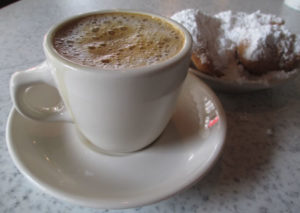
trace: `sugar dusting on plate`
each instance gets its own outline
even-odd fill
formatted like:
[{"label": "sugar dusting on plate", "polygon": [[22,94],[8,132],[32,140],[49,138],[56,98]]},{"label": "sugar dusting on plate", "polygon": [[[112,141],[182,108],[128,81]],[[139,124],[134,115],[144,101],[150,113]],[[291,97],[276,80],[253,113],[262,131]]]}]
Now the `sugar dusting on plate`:
[{"label": "sugar dusting on plate", "polygon": [[283,19],[269,14],[264,14],[259,11],[249,14],[242,12],[233,13],[232,11],[227,11],[219,13],[213,16],[210,16],[196,9],[187,9],[174,14],[171,18],[185,26],[191,34],[194,42],[193,49],[193,54],[197,60],[193,60],[194,63],[201,63],[200,67],[206,73],[224,80],[242,84],[252,82],[259,83],[267,85],[270,81],[285,79],[289,78],[297,72],[297,67],[300,60],[300,37],[291,33],[285,28]]}]

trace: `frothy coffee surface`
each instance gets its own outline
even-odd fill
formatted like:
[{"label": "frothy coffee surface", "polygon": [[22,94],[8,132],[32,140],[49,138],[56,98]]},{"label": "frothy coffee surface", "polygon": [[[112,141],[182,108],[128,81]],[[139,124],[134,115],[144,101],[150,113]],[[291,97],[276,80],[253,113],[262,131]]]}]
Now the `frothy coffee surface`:
[{"label": "frothy coffee surface", "polygon": [[146,15],[122,12],[115,12],[111,13],[99,14],[81,18],[65,25],[59,29],[54,36],[53,43],[56,50],[64,57],[78,64],[109,69],[132,68],[158,63],[167,59],[177,54],[183,48],[184,38],[182,32],[171,24],[158,18]]}]

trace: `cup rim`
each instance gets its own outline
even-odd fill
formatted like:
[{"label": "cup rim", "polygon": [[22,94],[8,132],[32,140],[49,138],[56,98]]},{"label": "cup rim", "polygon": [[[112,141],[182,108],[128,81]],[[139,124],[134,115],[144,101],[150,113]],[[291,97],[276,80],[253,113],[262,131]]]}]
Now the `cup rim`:
[{"label": "cup rim", "polygon": [[[44,37],[43,45],[44,51],[47,57],[47,53],[53,58],[58,61],[62,63],[73,70],[80,71],[91,71],[93,72],[101,70],[101,73],[111,73],[113,75],[118,75],[121,73],[126,73],[126,75],[139,75],[142,73],[151,73],[156,71],[154,70],[161,70],[166,68],[175,64],[184,58],[191,53],[192,43],[192,39],[190,34],[186,28],[177,22],[167,17],[162,16],[151,12],[147,12],[134,10],[118,9],[114,9],[112,10],[102,10],[84,13],[72,16],[52,26],[48,31]],[[120,12],[138,14],[146,15],[158,18],[168,22],[174,26],[181,30],[184,36],[184,42],[183,46],[179,52],[175,55],[170,58],[158,63],[147,66],[143,66],[134,68],[108,69],[106,69],[78,64],[60,55],[54,47],[53,43],[52,43],[55,32],[62,26],[67,23],[71,21],[79,18],[98,14],[111,13],[113,12]]]}]

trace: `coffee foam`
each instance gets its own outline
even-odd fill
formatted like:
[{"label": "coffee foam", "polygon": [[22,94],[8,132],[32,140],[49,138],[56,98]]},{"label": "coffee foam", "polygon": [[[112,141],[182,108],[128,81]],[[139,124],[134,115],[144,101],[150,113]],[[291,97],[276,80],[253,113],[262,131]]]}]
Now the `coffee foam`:
[{"label": "coffee foam", "polygon": [[131,68],[150,65],[163,61],[177,54],[183,47],[184,38],[181,31],[171,24],[158,18],[152,17],[147,15],[119,12],[88,16],[67,24],[58,30],[54,36],[53,43],[56,50],[64,57],[78,64],[108,69]]}]

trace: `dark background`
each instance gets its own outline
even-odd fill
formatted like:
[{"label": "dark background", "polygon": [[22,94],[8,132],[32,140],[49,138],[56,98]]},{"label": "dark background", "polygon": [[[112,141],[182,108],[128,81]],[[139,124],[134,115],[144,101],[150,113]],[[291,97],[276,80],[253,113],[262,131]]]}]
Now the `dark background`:
[{"label": "dark background", "polygon": [[15,2],[19,0],[0,0],[0,8],[1,8],[7,5]]}]

